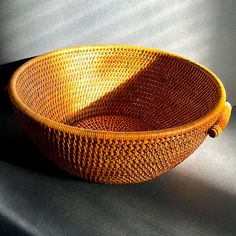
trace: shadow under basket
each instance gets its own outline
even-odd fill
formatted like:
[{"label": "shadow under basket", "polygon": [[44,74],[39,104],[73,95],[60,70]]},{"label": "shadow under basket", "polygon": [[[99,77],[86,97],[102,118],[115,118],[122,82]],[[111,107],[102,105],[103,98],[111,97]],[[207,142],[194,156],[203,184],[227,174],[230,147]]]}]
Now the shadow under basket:
[{"label": "shadow under basket", "polygon": [[19,68],[12,77],[9,88],[10,97],[19,122],[29,136],[48,158],[65,170],[72,174],[93,182],[112,184],[136,183],[155,178],[174,167],[195,151],[204,140],[208,134],[212,137],[218,136],[226,126],[230,116],[231,106],[227,102],[224,88],[220,80],[214,74],[204,67],[188,59],[159,50],[123,45],[92,46],[68,48],[49,53],[30,60]]}]

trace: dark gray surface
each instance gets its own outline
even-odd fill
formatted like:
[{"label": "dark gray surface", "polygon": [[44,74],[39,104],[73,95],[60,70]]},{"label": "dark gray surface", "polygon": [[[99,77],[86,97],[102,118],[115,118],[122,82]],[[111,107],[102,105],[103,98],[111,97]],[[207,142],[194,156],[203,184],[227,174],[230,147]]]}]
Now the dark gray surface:
[{"label": "dark gray surface", "polygon": [[161,235],[176,236],[191,235],[222,236],[236,235],[236,160],[235,155],[236,149],[235,145],[236,131],[236,108],[234,110],[230,124],[222,135],[215,139],[208,138],[196,152],[180,165],[160,178],[143,184],[120,186],[112,186],[89,183],[68,175],[52,164],[42,156],[31,142],[26,138],[18,127],[7,104],[0,116],[0,125],[1,129],[0,136],[1,151],[0,162],[0,235],[110,235]]}]

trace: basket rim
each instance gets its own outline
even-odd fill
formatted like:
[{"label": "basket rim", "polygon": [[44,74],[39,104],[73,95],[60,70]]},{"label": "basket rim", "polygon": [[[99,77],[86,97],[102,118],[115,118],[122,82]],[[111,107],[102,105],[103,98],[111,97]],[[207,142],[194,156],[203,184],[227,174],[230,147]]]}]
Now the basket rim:
[{"label": "basket rim", "polygon": [[[99,45],[77,46],[64,48],[43,54],[31,59],[23,64],[15,71],[11,77],[9,84],[9,92],[10,98],[12,102],[18,109],[31,118],[36,121],[50,128],[55,129],[59,131],[77,135],[85,137],[92,137],[108,139],[134,139],[132,140],[149,139],[155,137],[173,136],[173,135],[182,133],[187,132],[193,129],[193,127],[198,127],[202,125],[208,121],[218,117],[220,113],[223,109],[225,105],[226,101],[226,93],[223,85],[220,79],[210,70],[204,66],[199,63],[177,54],[158,49],[142,47],[143,46],[134,46],[123,44],[97,44]],[[30,65],[41,59],[46,58],[49,56],[56,55],[67,52],[77,50],[91,49],[92,48],[123,48],[143,50],[146,51],[160,53],[181,59],[190,63],[196,66],[211,75],[212,79],[214,79],[217,85],[220,92],[220,98],[214,108],[210,111],[204,116],[200,118],[186,124],[165,129],[146,131],[131,131],[133,132],[109,131],[95,130],[76,127],[68,125],[52,120],[41,115],[32,110],[22,102],[17,93],[15,86],[17,80],[20,74]]]}]

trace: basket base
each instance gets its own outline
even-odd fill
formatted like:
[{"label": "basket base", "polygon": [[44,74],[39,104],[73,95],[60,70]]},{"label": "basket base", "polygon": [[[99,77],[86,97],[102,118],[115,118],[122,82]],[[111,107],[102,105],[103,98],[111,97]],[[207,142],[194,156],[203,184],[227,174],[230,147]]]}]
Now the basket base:
[{"label": "basket base", "polygon": [[134,117],[117,115],[97,115],[99,116],[90,117],[86,119],[69,123],[69,125],[74,126],[81,128],[96,130],[103,131],[132,132],[139,131],[146,131],[153,130],[153,128],[151,125],[144,121]]}]

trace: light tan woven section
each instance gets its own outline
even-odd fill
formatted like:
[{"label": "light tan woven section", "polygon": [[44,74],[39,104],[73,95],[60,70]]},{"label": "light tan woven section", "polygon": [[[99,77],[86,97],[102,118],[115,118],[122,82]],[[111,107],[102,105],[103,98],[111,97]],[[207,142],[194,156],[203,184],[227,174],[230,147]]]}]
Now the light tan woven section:
[{"label": "light tan woven section", "polygon": [[[159,51],[146,50],[141,48],[111,47],[74,48],[74,50],[63,51],[42,57],[32,63],[19,75],[16,85],[16,91],[21,101],[34,112],[53,121],[88,130],[96,130],[124,132],[149,131],[171,128],[190,123],[208,114],[216,105],[220,97],[219,87],[210,74],[191,62]],[[26,128],[28,134],[48,157],[71,174],[80,176],[90,181],[116,184],[141,182],[158,176],[172,168],[189,156],[203,141],[209,129],[218,117],[192,128],[187,132],[178,131],[171,135],[168,132],[161,137],[140,138],[134,139],[104,138],[100,136],[89,137],[68,131],[61,131],[50,127],[31,118],[20,110],[15,109],[21,124]]]},{"label": "light tan woven section", "polygon": [[[22,101],[30,108],[37,113],[50,119],[60,122],[70,124],[82,122],[84,124],[89,126],[88,122],[84,122],[84,120],[96,116],[101,117],[107,115],[129,116],[142,121],[149,125],[149,130],[163,129],[191,122],[207,114],[214,106],[218,100],[216,85],[209,75],[187,61],[160,53],[148,52],[141,50],[118,48],[111,48],[97,49],[77,50],[66,53],[50,56],[38,61],[25,70],[19,78],[17,85],[17,90]],[[98,118],[98,124],[95,128],[100,127],[101,118]],[[93,118],[92,123],[97,122]],[[125,126],[123,131],[126,131]]]}]

